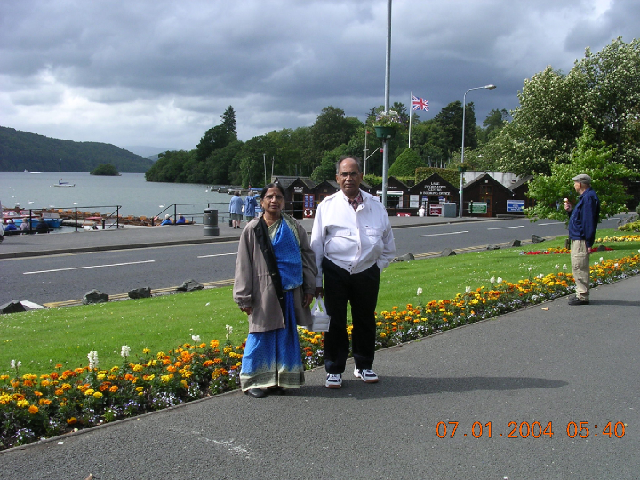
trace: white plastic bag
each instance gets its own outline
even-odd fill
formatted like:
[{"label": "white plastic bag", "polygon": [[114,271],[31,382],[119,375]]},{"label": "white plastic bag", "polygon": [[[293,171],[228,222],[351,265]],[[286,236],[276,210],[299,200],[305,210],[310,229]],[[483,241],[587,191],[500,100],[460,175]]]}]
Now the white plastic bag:
[{"label": "white plastic bag", "polygon": [[329,331],[330,321],[330,316],[326,313],[326,309],[324,303],[323,298],[319,296],[320,297],[316,297],[314,305],[311,311],[313,322],[311,329],[311,331],[316,332],[325,332]]}]

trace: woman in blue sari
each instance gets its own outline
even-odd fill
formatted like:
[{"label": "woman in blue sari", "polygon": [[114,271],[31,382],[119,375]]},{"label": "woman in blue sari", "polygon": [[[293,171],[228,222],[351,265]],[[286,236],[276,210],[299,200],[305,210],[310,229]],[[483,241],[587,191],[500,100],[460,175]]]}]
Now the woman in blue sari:
[{"label": "woman in blue sari", "polygon": [[315,278],[316,274],[315,257],[310,247],[306,231],[294,218],[282,212],[284,205],[284,190],[279,184],[270,184],[261,189],[260,202],[263,212],[261,216],[250,221],[242,232],[239,244],[233,293],[235,302],[249,317],[249,334],[246,342],[240,377],[243,391],[252,397],[261,398],[271,393],[283,394],[286,388],[298,388],[304,384],[304,371],[300,350],[297,325],[310,327],[312,321],[309,307],[315,292]]}]

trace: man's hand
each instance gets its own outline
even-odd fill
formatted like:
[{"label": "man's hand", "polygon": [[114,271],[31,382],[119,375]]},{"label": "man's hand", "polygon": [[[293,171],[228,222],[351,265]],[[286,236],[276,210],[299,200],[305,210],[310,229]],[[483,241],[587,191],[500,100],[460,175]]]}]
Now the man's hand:
[{"label": "man's hand", "polygon": [[322,297],[324,296],[324,292],[323,287],[316,287],[315,297],[319,297],[318,296]]},{"label": "man's hand", "polygon": [[310,306],[313,300],[314,296],[311,294],[304,294],[302,305],[304,309]]},{"label": "man's hand", "polygon": [[569,202],[568,198],[564,198],[564,207],[565,211],[570,212],[572,211],[573,207],[573,205]]}]

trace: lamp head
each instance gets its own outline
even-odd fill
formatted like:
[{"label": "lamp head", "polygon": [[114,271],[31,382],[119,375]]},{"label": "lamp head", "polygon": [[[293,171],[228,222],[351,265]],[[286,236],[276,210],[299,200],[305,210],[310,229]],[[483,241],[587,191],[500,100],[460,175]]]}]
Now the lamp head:
[{"label": "lamp head", "polygon": [[488,84],[483,87],[485,89],[492,90],[496,88],[496,86],[492,84]]}]

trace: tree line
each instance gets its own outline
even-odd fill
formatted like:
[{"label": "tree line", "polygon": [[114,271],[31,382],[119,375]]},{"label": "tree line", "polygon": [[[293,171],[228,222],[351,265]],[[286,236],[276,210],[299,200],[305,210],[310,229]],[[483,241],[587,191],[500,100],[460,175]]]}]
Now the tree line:
[{"label": "tree line", "polygon": [[[477,126],[473,101],[466,105],[465,138],[465,166],[468,170],[512,172],[522,177],[532,176],[532,194],[540,206],[546,205],[547,211],[538,210],[537,214],[549,215],[558,197],[571,196],[570,183],[565,177],[578,169],[588,172],[603,192],[612,184],[622,185],[635,177],[640,165],[640,42],[636,39],[627,44],[619,37],[595,54],[587,47],[584,58],[577,60],[568,75],[549,67],[527,79],[518,95],[520,105],[511,112],[501,109],[493,109],[481,126]],[[221,117],[221,123],[206,131],[196,148],[189,151],[164,152],[146,175],[148,180],[154,181],[245,185],[261,185],[270,174],[308,176],[317,181],[335,178],[334,162],[342,155],[364,156],[366,140],[367,151],[366,174],[381,175],[382,165],[381,142],[375,138],[373,126],[384,107],[374,107],[369,110],[365,121],[346,116],[343,109],[332,106],[325,107],[311,126],[269,132],[244,142],[237,139],[235,110],[230,105]],[[442,109],[433,119],[423,121],[413,112],[410,150],[408,140],[409,112],[404,104],[397,102],[391,107],[400,119],[395,137],[389,143],[390,176],[412,176],[418,167],[446,167],[459,164],[462,129],[463,105],[455,100]],[[609,198],[609,215],[630,198],[624,187]],[[553,188],[541,188],[551,178],[561,178],[562,182],[552,182]],[[605,164],[616,168],[602,168]]]}]

